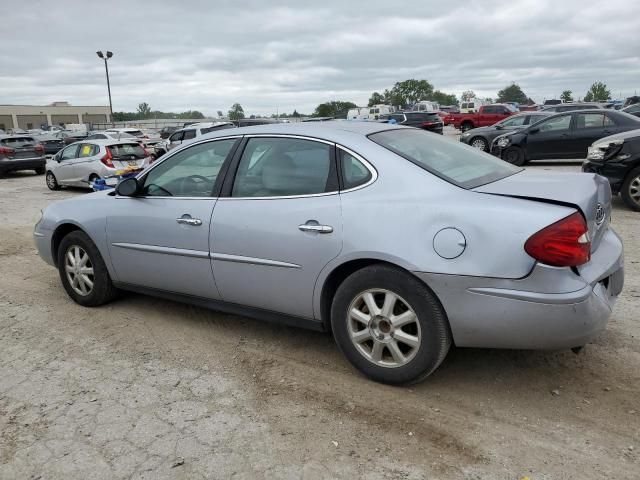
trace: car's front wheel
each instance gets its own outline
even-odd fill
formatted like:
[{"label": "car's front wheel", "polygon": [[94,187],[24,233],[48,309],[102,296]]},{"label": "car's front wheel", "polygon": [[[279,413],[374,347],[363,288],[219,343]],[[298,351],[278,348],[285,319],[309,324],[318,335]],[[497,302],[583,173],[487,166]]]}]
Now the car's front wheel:
[{"label": "car's front wheel", "polygon": [[475,137],[470,141],[470,145],[473,147],[486,152],[488,151],[488,142],[482,137]]},{"label": "car's front wheel", "polygon": [[76,230],[64,237],[59,246],[57,256],[59,273],[63,286],[68,294],[76,303],[88,307],[95,307],[108,302],[115,298],[116,292],[105,264],[99,251],[88,235],[81,231]]},{"label": "car's front wheel", "polygon": [[519,166],[523,166],[526,162],[525,154],[522,148],[513,146],[506,148],[502,154],[503,160],[514,165]]},{"label": "car's front wheel", "polygon": [[55,176],[51,171],[47,171],[46,174],[45,179],[47,186],[50,190],[60,190],[60,185],[59,185]]},{"label": "car's front wheel", "polygon": [[376,381],[392,384],[402,384],[416,382],[431,374],[445,358],[451,343],[451,337],[448,322],[443,308],[431,290],[416,278],[401,270],[387,265],[372,265],[354,273],[344,280],[335,294],[332,306],[331,323],[334,336],[338,346],[352,364],[364,374]]},{"label": "car's front wheel", "polygon": [[640,211],[640,166],[628,173],[624,181],[620,192],[623,200],[628,207],[636,211]]}]

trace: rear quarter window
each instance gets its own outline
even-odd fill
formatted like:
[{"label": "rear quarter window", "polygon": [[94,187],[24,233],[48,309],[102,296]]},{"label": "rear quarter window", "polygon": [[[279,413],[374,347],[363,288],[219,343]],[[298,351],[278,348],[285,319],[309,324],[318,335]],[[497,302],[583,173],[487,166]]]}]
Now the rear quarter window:
[{"label": "rear quarter window", "polygon": [[514,174],[522,170],[497,158],[460,143],[451,141],[418,129],[403,129],[399,128],[380,132],[369,135],[369,139],[433,174],[462,188],[469,189],[493,182]]}]

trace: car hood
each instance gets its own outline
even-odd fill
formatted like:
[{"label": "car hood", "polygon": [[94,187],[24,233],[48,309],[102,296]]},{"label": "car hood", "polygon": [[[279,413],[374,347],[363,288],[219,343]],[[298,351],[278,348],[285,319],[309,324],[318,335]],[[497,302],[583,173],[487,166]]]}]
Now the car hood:
[{"label": "car hood", "polygon": [[474,191],[491,194],[527,199],[571,206],[580,210],[587,221],[590,236],[592,240],[592,252],[596,249],[610,221],[611,211],[611,189],[607,179],[596,174],[586,173],[553,172],[543,173],[526,170],[492,183],[475,188]]}]

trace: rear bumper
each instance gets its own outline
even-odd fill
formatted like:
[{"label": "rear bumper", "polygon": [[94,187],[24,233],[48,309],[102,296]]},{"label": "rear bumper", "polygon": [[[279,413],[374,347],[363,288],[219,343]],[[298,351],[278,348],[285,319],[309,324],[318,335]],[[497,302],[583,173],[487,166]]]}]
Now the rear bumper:
[{"label": "rear bumper", "polygon": [[6,172],[22,170],[29,170],[39,168],[44,168],[46,163],[45,157],[37,157],[33,158],[20,159],[8,160],[0,160],[0,172]]},{"label": "rear bumper", "polygon": [[620,192],[626,173],[630,170],[629,166],[615,162],[595,163],[589,160],[585,160],[582,165],[582,172],[595,173],[607,178],[610,184],[612,192],[616,194]]},{"label": "rear bumper", "polygon": [[587,343],[605,328],[618,295],[622,290],[624,279],[622,242],[612,229],[608,229],[591,261],[575,273],[570,269],[537,264],[526,278],[514,280],[456,276],[415,272],[417,276],[432,288],[441,301],[447,313],[456,345],[463,347],[532,349],[560,349],[581,346]]}]

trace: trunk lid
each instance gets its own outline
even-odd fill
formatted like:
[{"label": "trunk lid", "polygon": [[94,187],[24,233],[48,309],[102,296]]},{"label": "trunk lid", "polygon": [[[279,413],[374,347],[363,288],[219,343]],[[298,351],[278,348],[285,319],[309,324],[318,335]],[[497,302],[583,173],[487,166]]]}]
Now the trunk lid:
[{"label": "trunk lid", "polygon": [[578,209],[586,219],[591,241],[591,252],[597,249],[602,237],[609,226],[611,213],[611,189],[607,179],[596,174],[588,173],[550,173],[534,172],[526,170],[519,173],[486,185],[472,189],[477,192],[568,205]]}]

